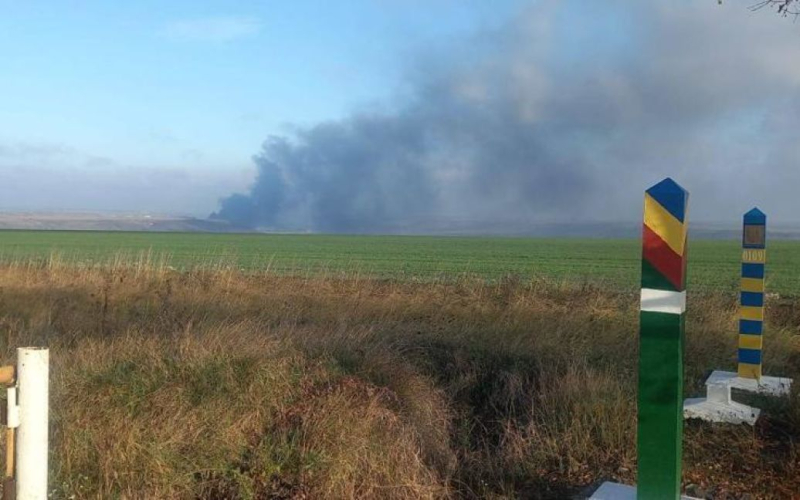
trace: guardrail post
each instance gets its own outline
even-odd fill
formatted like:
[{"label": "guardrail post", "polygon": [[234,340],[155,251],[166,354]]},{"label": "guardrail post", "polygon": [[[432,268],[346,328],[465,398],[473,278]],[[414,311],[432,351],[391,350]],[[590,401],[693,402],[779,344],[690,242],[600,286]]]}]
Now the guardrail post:
[{"label": "guardrail post", "polygon": [[46,500],[48,490],[48,431],[49,409],[48,405],[49,395],[49,350],[41,348],[18,348],[17,353],[17,372],[19,415],[19,426],[17,430],[16,462],[16,500]]}]

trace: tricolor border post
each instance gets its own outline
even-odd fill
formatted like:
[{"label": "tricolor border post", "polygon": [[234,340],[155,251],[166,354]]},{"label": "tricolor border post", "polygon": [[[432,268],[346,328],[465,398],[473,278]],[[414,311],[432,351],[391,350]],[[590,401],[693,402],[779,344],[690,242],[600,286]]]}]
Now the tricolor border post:
[{"label": "tricolor border post", "polygon": [[687,241],[687,212],[688,192],[668,177],[646,191],[644,205],[643,243],[638,398],[638,481],[637,494],[639,499],[656,499],[679,498],[681,479],[681,458],[683,419],[683,359],[686,297],[685,292]]},{"label": "tricolor border post", "polygon": [[668,177],[645,192],[644,209],[639,348],[638,409],[637,430],[638,486],[631,486],[610,482],[603,483],[591,496],[591,500],[653,500],[678,499],[697,500],[680,496],[683,422],[683,357],[686,301],[687,221],[688,192]]}]

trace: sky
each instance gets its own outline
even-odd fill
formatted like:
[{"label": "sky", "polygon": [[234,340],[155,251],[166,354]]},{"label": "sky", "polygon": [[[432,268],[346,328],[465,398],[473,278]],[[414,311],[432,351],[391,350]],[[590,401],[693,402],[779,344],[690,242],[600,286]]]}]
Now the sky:
[{"label": "sky", "polygon": [[0,209],[134,210],[208,215],[229,190],[245,188],[255,174],[251,158],[268,136],[345,114],[358,107],[386,98],[397,90],[405,61],[427,45],[443,45],[509,16],[516,2],[498,2],[489,9],[482,1],[434,0],[263,1],[255,2],[207,1],[70,1],[24,2],[0,0],[0,181]]},{"label": "sky", "polygon": [[691,192],[690,214],[703,221],[734,221],[756,203],[777,222],[798,223],[795,192],[800,183],[800,140],[800,26],[766,11],[750,12],[747,2],[703,0],[650,3],[616,0],[582,6],[557,1],[387,0],[260,2],[22,2],[0,0],[0,210],[115,211],[220,217],[249,227],[327,231],[381,231],[422,221],[475,220],[480,224],[635,220],[640,215],[642,190],[669,175]]}]

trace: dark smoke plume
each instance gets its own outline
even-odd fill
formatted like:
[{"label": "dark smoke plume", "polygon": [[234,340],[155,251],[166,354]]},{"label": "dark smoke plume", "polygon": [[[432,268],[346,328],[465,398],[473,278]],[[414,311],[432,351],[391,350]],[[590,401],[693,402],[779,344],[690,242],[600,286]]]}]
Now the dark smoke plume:
[{"label": "dark smoke plume", "polygon": [[484,33],[464,42],[464,47],[416,63],[410,95],[395,109],[356,115],[298,131],[292,138],[270,137],[254,160],[259,173],[249,193],[224,198],[216,217],[252,227],[335,232],[380,232],[436,220],[475,220],[489,227],[498,223],[631,220],[639,217],[642,189],[668,175],[678,179],[695,194],[692,210],[706,220],[737,217],[746,205],[763,204],[776,216],[793,217],[787,184],[800,185],[798,169],[784,162],[796,154],[798,141],[779,142],[771,129],[799,130],[800,117],[794,110],[800,98],[800,30],[740,9],[685,3],[674,5],[618,1],[586,4],[578,13],[563,2],[539,2],[501,30]]}]

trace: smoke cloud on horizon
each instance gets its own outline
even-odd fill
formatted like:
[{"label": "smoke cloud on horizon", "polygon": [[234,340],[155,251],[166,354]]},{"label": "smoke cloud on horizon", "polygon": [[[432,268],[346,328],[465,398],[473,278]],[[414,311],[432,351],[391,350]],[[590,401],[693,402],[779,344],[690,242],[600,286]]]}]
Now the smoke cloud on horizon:
[{"label": "smoke cloud on horizon", "polygon": [[593,3],[576,10],[562,2],[543,1],[527,9],[501,29],[483,32],[457,46],[429,54],[411,66],[404,96],[394,104],[301,129],[288,137],[269,137],[254,160],[258,173],[250,191],[223,198],[216,217],[249,227],[330,232],[380,232],[426,220],[476,220],[479,224],[635,220],[640,212],[642,190],[668,175],[691,191],[692,217],[703,220],[734,220],[756,203],[775,220],[797,221],[795,192],[800,185],[800,141],[796,140],[800,118],[800,27],[765,13],[753,13],[740,6],[700,2],[655,5],[624,1]]}]

